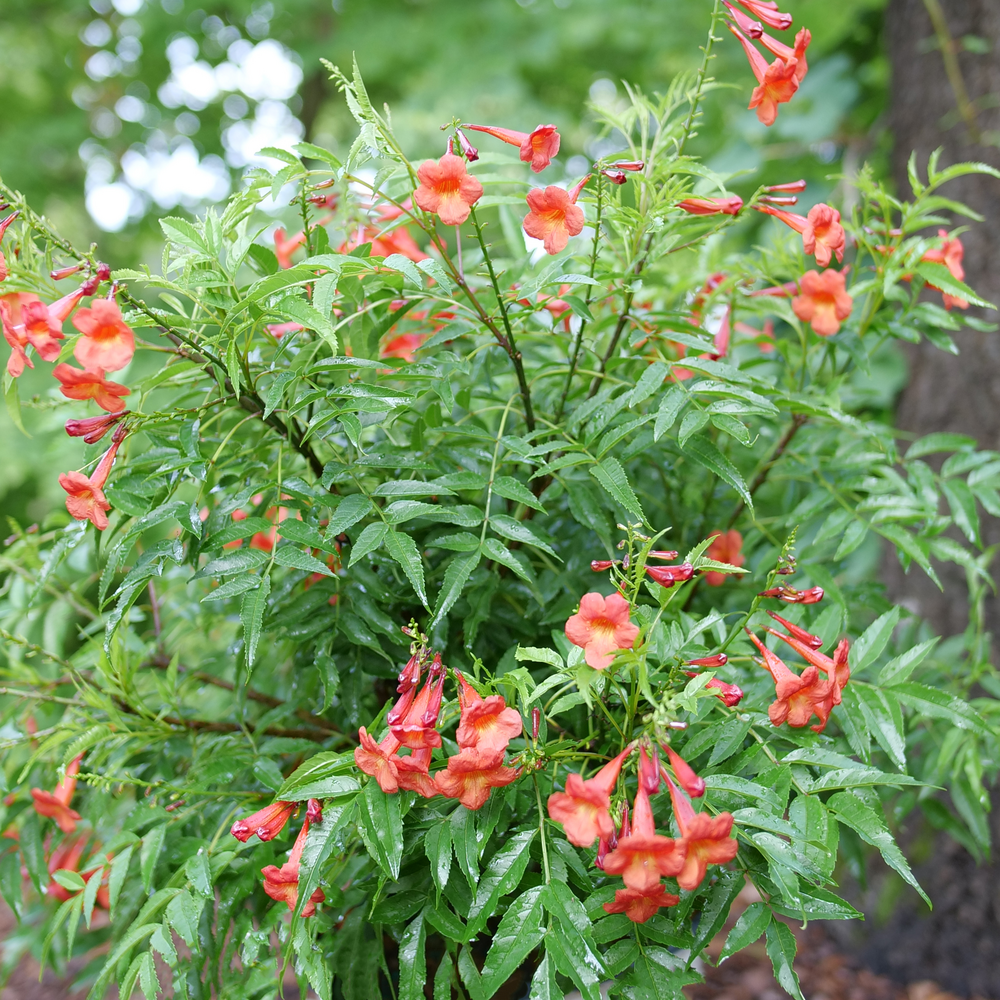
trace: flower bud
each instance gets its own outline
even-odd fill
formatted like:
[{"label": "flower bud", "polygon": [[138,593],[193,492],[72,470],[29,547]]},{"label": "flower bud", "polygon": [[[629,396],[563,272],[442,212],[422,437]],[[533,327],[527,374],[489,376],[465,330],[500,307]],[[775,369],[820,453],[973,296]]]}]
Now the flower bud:
[{"label": "flower bud", "polygon": [[614,561],[610,560],[593,560],[590,564],[592,571],[599,572],[610,569],[614,565]]},{"label": "flower bud", "polygon": [[728,656],[724,653],[720,653],[712,656],[686,661],[687,665],[698,666],[709,668],[717,668],[726,665],[728,661]]},{"label": "flower bud", "polygon": [[766,192],[795,192],[799,193],[804,191],[807,187],[807,183],[803,178],[797,181],[779,184],[765,186],[763,190]]}]

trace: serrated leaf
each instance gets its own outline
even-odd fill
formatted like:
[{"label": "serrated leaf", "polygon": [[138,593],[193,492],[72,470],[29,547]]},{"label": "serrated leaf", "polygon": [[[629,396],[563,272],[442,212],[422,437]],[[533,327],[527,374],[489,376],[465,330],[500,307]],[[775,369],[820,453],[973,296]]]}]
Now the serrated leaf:
[{"label": "serrated leaf", "polygon": [[350,563],[347,565],[352,566],[362,558],[380,547],[390,531],[389,526],[380,521],[372,523],[365,527],[352,546]]},{"label": "serrated leaf", "polygon": [[470,932],[479,933],[489,916],[495,912],[499,899],[515,890],[525,872],[530,856],[530,847],[536,831],[532,829],[515,834],[492,858],[478,881],[475,891],[475,900],[468,914]]},{"label": "serrated leaf", "polygon": [[493,491],[498,495],[533,508],[545,514],[545,509],[531,491],[517,480],[509,476],[496,476],[493,481]]},{"label": "serrated leaf", "polygon": [[883,692],[869,685],[859,682],[855,685],[862,712],[866,719],[869,730],[894,764],[902,771],[906,766],[906,744],[903,728],[902,714],[895,696],[890,692]]},{"label": "serrated leaf", "polygon": [[450,874],[452,856],[451,827],[449,823],[435,823],[426,832],[424,836],[424,850],[430,865],[431,876],[439,893],[444,889],[448,882]]},{"label": "serrated leaf", "polygon": [[488,524],[492,530],[503,537],[539,548],[555,558],[559,558],[554,549],[538,535],[536,531],[528,524],[505,515],[493,515]]},{"label": "serrated leaf", "polygon": [[916,646],[885,664],[879,673],[878,682],[880,686],[886,687],[907,681],[913,671],[931,652],[939,641],[940,637],[935,637]]},{"label": "serrated leaf", "polygon": [[360,809],[362,834],[369,853],[386,875],[393,880],[398,879],[403,847],[403,833],[400,809],[400,798],[399,794],[387,795],[374,780],[369,780],[358,800]]},{"label": "serrated leaf", "polygon": [[753,513],[752,497],[740,472],[707,438],[695,436],[686,443],[684,452],[734,488],[749,509]]},{"label": "serrated leaf", "polygon": [[425,922],[423,913],[419,913],[406,928],[399,944],[399,967],[400,971],[398,996],[399,1000],[424,1000],[424,985],[426,981],[426,958],[425,953],[426,931]]},{"label": "serrated leaf", "polygon": [[889,640],[900,618],[900,610],[897,606],[880,616],[862,635],[853,645],[850,660],[853,673],[858,673],[875,660],[881,654]]},{"label": "serrated leaf", "polygon": [[429,606],[425,588],[423,563],[421,554],[413,538],[405,533],[390,530],[386,535],[384,542],[386,550],[392,559],[401,566],[422,605],[429,611]]},{"label": "serrated leaf", "polygon": [[606,457],[599,463],[589,469],[590,473],[615,502],[631,513],[645,521],[645,516],[642,507],[629,482],[624,469],[620,462],[614,457]]},{"label": "serrated leaf", "polygon": [[478,552],[458,554],[451,559],[446,567],[438,597],[433,619],[429,631],[433,630],[435,626],[450,610],[461,596],[469,577],[481,560]]},{"label": "serrated leaf", "polygon": [[946,264],[929,261],[920,261],[916,265],[915,270],[930,285],[948,294],[972,304],[987,308],[996,309],[995,305],[979,296],[973,289],[952,275]]},{"label": "serrated leaf", "polygon": [[763,902],[754,902],[741,915],[728,935],[723,949],[718,960],[720,964],[728,958],[757,941],[764,932],[771,920],[770,911]]},{"label": "serrated leaf", "polygon": [[903,682],[892,686],[892,691],[902,703],[916,709],[921,715],[944,719],[963,729],[972,730],[987,736],[991,731],[982,718],[968,703],[941,690],[912,682]]},{"label": "serrated leaf", "polygon": [[246,663],[248,668],[252,666],[256,657],[257,648],[262,629],[263,618],[267,608],[267,600],[270,593],[270,576],[266,574],[261,577],[259,588],[248,592],[244,596],[241,608],[241,616],[246,654]]},{"label": "serrated leaf", "polygon": [[290,545],[285,545],[278,548],[275,552],[275,562],[281,566],[330,577],[336,576],[332,570],[323,562],[313,556]]},{"label": "serrated leaf", "polygon": [[796,1000],[804,1000],[797,975],[794,970],[793,964],[796,953],[796,943],[791,928],[773,918],[766,928],[766,951],[771,960],[775,977],[781,987]]},{"label": "serrated leaf", "polygon": [[541,899],[543,887],[539,886],[528,890],[515,900],[508,908],[500,922],[485,961],[481,976],[483,995],[487,1000],[495,994],[540,942],[543,936],[541,921],[543,910]]}]

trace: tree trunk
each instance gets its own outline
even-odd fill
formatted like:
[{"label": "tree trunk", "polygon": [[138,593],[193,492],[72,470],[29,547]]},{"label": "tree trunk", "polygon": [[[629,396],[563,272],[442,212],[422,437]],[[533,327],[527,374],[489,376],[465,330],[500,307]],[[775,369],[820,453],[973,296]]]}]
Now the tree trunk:
[{"label": "tree trunk", "polygon": [[[885,29],[892,68],[891,126],[894,137],[893,171],[899,193],[908,198],[907,160],[914,149],[922,178],[930,152],[942,146],[941,166],[968,160],[1000,165],[1000,0],[890,0]],[[937,431],[959,432],[976,438],[983,449],[1000,449],[1000,334],[964,330],[953,336],[961,352],[956,358],[926,343],[907,348],[911,377],[899,403],[897,422],[901,428],[921,435]],[[1000,304],[1000,179],[982,175],[970,175],[948,183],[942,193],[971,207],[986,219],[961,236],[965,249],[966,280],[984,299]],[[926,618],[944,636],[961,632],[969,621],[965,573],[949,563],[937,567],[945,588],[942,593],[916,567],[906,576],[893,556],[887,564],[887,580],[894,598]],[[948,76],[942,47],[928,10],[939,10],[956,54],[960,80]],[[987,598],[986,625],[995,635],[1000,629],[1000,601],[992,595]],[[1000,543],[1000,521],[989,519],[983,524],[985,545]],[[956,95],[956,83],[967,92],[966,117],[961,115],[962,99]],[[995,321],[998,313],[986,310],[982,318]],[[953,226],[970,221],[956,216]]]},{"label": "tree trunk", "polygon": [[[921,176],[925,176],[927,157],[942,146],[941,166],[972,159],[1000,167],[1000,102],[995,95],[1000,95],[1000,0],[889,0],[885,30],[892,67],[891,125],[894,136],[893,171],[900,196],[908,197],[907,160],[914,149]],[[963,848],[943,835],[920,829],[919,813],[908,820],[910,848],[921,845],[928,858],[915,872],[935,904],[932,914],[912,893],[902,899],[886,925],[866,929],[859,945],[866,960],[876,970],[907,982],[932,979],[958,994],[1000,997],[1000,865],[979,865]],[[899,402],[897,426],[920,435],[944,430],[973,436],[982,448],[1000,450],[1000,334],[964,330],[953,335],[961,353],[954,357],[926,343],[906,346],[911,376]],[[969,206],[986,218],[962,235],[967,282],[986,300],[1000,303],[1000,179],[971,174],[947,184],[941,193]],[[886,561],[885,574],[893,597],[929,620],[936,630],[946,635],[962,632],[968,623],[968,593],[964,573],[947,563],[936,566],[945,587],[942,593],[916,567],[906,576],[893,555]],[[953,46],[961,79],[948,75],[940,39],[942,25],[958,45]],[[990,595],[986,608],[986,626],[996,634],[1000,631],[1000,600]],[[985,545],[1000,543],[1000,520],[986,518],[982,526]],[[1000,835],[1000,799],[994,794],[993,837]],[[969,98],[964,119],[960,111],[963,87]],[[980,311],[984,319],[995,320],[997,312]],[[929,11],[941,15],[937,32]],[[956,216],[952,226],[967,222]]]}]

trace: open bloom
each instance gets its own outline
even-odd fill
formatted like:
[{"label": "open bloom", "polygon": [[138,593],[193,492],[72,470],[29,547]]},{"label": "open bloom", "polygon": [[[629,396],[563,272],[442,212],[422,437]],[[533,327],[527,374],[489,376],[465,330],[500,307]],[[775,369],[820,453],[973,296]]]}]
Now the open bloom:
[{"label": "open bloom", "polygon": [[798,82],[796,78],[796,60],[777,58],[769,65],[766,60],[745,36],[735,27],[727,22],[727,26],[740,42],[744,49],[758,85],[752,92],[749,109],[756,109],[758,119],[766,126],[772,125],[777,117],[779,104],[789,102],[798,88]]},{"label": "open bloom", "polygon": [[31,789],[35,811],[41,816],[55,819],[61,831],[68,834],[75,831],[77,821],[81,818],[79,813],[69,807],[74,793],[83,753],[72,760],[66,769],[65,776],[57,785],[54,791],[50,792],[36,788]]},{"label": "open bloom", "polygon": [[704,879],[708,864],[721,864],[732,860],[738,852],[738,843],[731,835],[734,818],[730,813],[724,812],[712,817],[704,813],[695,813],[690,803],[667,777],[667,783],[674,809],[675,817],[682,836],[681,841],[685,849],[683,867],[677,875],[679,887],[691,891],[698,887]]},{"label": "open bloom", "polygon": [[19,292],[0,296],[0,318],[5,338],[14,350],[8,362],[8,371],[14,378],[22,373],[25,366],[34,368],[33,364],[26,354],[25,348],[30,344],[45,361],[52,361],[57,358],[61,348],[59,342],[63,339],[62,324],[88,291],[89,281],[48,306],[34,294]]},{"label": "open bloom", "polygon": [[[927,251],[920,260],[935,263],[941,263],[946,266],[953,277],[960,281],[964,281],[965,275],[963,263],[964,248],[959,238],[948,239],[946,230],[940,228],[937,235],[945,241],[941,247]],[[949,310],[954,307],[967,310],[969,303],[965,299],[942,292],[944,307]],[[940,291],[935,285],[927,286]]]},{"label": "open bloom", "polygon": [[505,750],[511,739],[522,733],[522,723],[520,713],[515,709],[507,706],[504,698],[500,695],[491,695],[484,699],[465,679],[461,672],[455,671],[460,685],[461,720],[456,735],[456,741],[461,749],[476,748],[485,751]]},{"label": "open bloom", "polygon": [[377,743],[368,733],[363,725],[359,730],[360,745],[354,750],[355,765],[363,772],[375,778],[383,792],[390,794],[397,792],[399,788],[399,775],[397,767],[398,759],[395,755],[400,745],[398,740],[390,733],[381,743]]},{"label": "open bloom", "polygon": [[733,196],[729,198],[700,198],[694,197],[685,199],[678,203],[678,207],[690,214],[704,216],[720,214],[737,215],[743,207],[743,200],[738,196]]},{"label": "open bloom", "polygon": [[604,858],[605,872],[612,875],[621,875],[627,888],[643,892],[654,890],[661,876],[674,876],[683,870],[685,862],[685,848],[683,843],[668,837],[656,834],[648,793],[640,786],[635,801],[632,819],[632,832],[627,836],[620,838],[617,847]]},{"label": "open bloom", "polygon": [[399,358],[411,364],[415,359],[415,354],[431,334],[425,333],[407,333],[399,335],[385,343],[380,349],[379,357],[383,359],[392,358]]},{"label": "open bloom", "polygon": [[120,426],[116,429],[112,445],[101,458],[94,472],[89,477],[77,471],[60,474],[58,481],[61,487],[67,492],[66,507],[70,514],[78,520],[90,520],[98,530],[104,531],[108,525],[107,511],[112,508],[103,492],[121,442],[127,432],[127,428]]},{"label": "open bloom", "polygon": [[[850,669],[848,661],[849,649],[849,641],[845,638],[838,645],[832,658],[820,652],[818,647],[794,634],[786,635],[768,627],[766,631],[777,637],[793,648],[809,663],[825,673],[835,683],[831,693],[833,706],[842,702],[841,692],[848,684],[850,677]],[[783,619],[777,618],[787,627],[790,623],[785,623]],[[802,633],[804,631],[796,628],[796,632]]]},{"label": "open bloom", "polygon": [[103,371],[99,369],[95,371],[82,371],[62,362],[53,369],[53,375],[61,384],[61,392],[67,398],[80,400],[92,399],[104,410],[113,413],[124,409],[125,405],[123,397],[130,395],[130,390],[123,385],[105,379]]},{"label": "open bloom", "polygon": [[79,420],[70,420],[65,423],[65,430],[69,437],[83,437],[84,443],[93,444],[102,439],[118,422],[129,411],[123,411],[118,413],[110,413]]},{"label": "open bloom", "polygon": [[599,593],[593,592],[582,596],[579,611],[568,619],[565,626],[565,634],[573,644],[584,648],[586,664],[600,671],[611,665],[616,650],[631,648],[639,632],[639,628],[629,622],[630,605],[618,592],[605,598]]},{"label": "open bloom", "polygon": [[766,33],[762,33],[760,37],[761,44],[777,57],[781,58],[787,63],[794,61],[795,65],[793,76],[796,82],[800,84],[808,72],[806,53],[812,38],[811,33],[808,28],[801,28],[796,36],[794,48],[789,47]]},{"label": "open bloom", "polygon": [[[745,556],[741,554],[742,538],[740,533],[734,529],[726,532],[716,532],[712,543],[706,553],[709,559],[739,567],[745,563]],[[706,583],[710,586],[720,586],[725,583],[727,574],[709,570],[704,576]]]},{"label": "open bloom", "polygon": [[755,634],[747,630],[748,634],[763,658],[761,665],[768,670],[775,682],[777,699],[769,706],[768,714],[772,724],[776,727],[787,721],[790,727],[801,728],[807,726],[815,713],[820,723],[811,727],[815,732],[823,732],[832,709],[836,688],[834,681],[821,679],[817,666],[809,665],[800,676],[790,670],[776,654],[765,646]]},{"label": "open bloom", "polygon": [[838,262],[842,262],[846,238],[839,211],[824,203],[819,203],[811,208],[806,217],[771,206],[758,204],[754,206],[760,212],[774,216],[802,235],[804,252],[809,255],[814,255],[817,263],[824,268],[828,266],[834,254]]},{"label": "open bloom", "polygon": [[253,814],[232,824],[230,834],[245,844],[255,833],[262,842],[272,840],[280,834],[297,805],[295,801],[277,801]]},{"label": "open bloom", "polygon": [[283,228],[277,228],[274,232],[275,253],[280,269],[288,269],[292,267],[292,256],[298,248],[306,243],[306,231],[301,231],[289,237]]},{"label": "open bloom", "polygon": [[[264,877],[264,891],[272,899],[285,902],[293,912],[298,900],[299,867],[310,825],[308,818],[297,837],[287,862],[279,868],[272,864],[260,870]],[[324,901],[325,895],[322,889],[317,888],[312,894],[302,910],[302,917],[311,917],[315,912],[317,903]]]},{"label": "open bloom", "polygon": [[635,923],[644,923],[657,913],[659,908],[677,905],[680,900],[679,895],[668,893],[662,883],[658,883],[650,890],[645,892],[629,888],[616,890],[614,901],[603,904],[604,910],[609,914],[624,913],[629,920]]},{"label": "open bloom", "polygon": [[444,225],[459,225],[468,219],[471,208],[483,195],[483,187],[479,180],[469,174],[465,160],[449,152],[444,154],[438,161],[428,160],[422,164],[417,173],[420,184],[414,193],[414,202],[425,211],[437,214]]},{"label": "open bloom", "polygon": [[460,803],[470,810],[477,810],[485,804],[493,787],[503,787],[514,781],[519,775],[518,769],[503,766],[504,750],[490,751],[470,747],[447,759],[447,769],[436,773],[434,779],[439,791],[447,797],[458,799]]},{"label": "open bloom", "polygon": [[576,204],[579,194],[592,175],[588,175],[569,191],[557,186],[531,189],[526,198],[530,211],[523,221],[523,229],[529,236],[543,241],[545,249],[550,255],[558,254],[566,247],[569,238],[582,232],[584,224],[584,213]]},{"label": "open bloom", "polygon": [[74,349],[74,357],[87,369],[93,370],[116,371],[125,367],[132,359],[135,349],[135,339],[132,329],[125,323],[118,305],[114,300],[98,299],[88,308],[80,309],[73,318],[73,325],[84,335],[78,339]]},{"label": "open bloom", "polygon": [[579,847],[590,847],[596,838],[610,839],[615,830],[609,811],[611,793],[618,779],[622,765],[633,749],[629,746],[604,766],[592,778],[584,779],[578,774],[572,773],[567,775],[564,792],[556,792],[549,796],[547,805],[550,818],[562,824],[568,841]]},{"label": "open bloom", "polygon": [[430,798],[439,794],[438,788],[429,772],[432,750],[427,748],[412,751],[408,757],[395,757],[395,765],[397,772],[398,785],[400,789],[413,791],[425,798]]},{"label": "open bloom", "polygon": [[[347,253],[366,242],[371,243],[371,256],[387,257],[393,254],[399,254],[415,262],[427,259],[429,255],[422,251],[407,228],[403,224],[387,231],[374,224],[369,224],[358,228],[352,237],[339,247],[339,253]],[[388,225],[404,215],[403,209],[392,205],[382,205],[377,208],[380,223]]]},{"label": "open bloom", "polygon": [[486,133],[507,143],[519,146],[519,157],[522,162],[530,163],[532,171],[538,173],[547,167],[560,149],[560,137],[555,125],[538,125],[532,132],[527,133],[496,127],[471,124],[466,123],[460,127]]},{"label": "open bloom", "polygon": [[816,334],[825,337],[839,332],[841,322],[849,316],[853,307],[853,298],[846,292],[844,272],[828,269],[821,273],[814,270],[805,273],[800,281],[801,293],[793,298],[792,308],[796,316],[804,322],[808,322]]},{"label": "open bloom", "polygon": [[791,26],[793,19],[791,14],[778,11],[778,4],[772,0],[737,0],[737,2],[759,20],[770,27],[780,30],[786,30]]}]

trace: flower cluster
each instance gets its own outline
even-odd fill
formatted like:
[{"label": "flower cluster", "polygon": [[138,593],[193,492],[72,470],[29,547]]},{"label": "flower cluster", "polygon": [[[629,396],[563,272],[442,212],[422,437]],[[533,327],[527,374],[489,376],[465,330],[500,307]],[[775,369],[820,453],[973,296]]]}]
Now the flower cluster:
[{"label": "flower cluster", "polygon": [[[61,355],[65,321],[72,316],[72,324],[79,334],[72,353],[83,369],[64,362],[56,365],[52,372],[66,398],[77,400],[92,399],[106,414],[65,423],[68,436],[82,437],[87,444],[96,443],[127,415],[123,399],[131,393],[127,387],[106,378],[106,373],[127,367],[135,353],[135,338],[115,299],[117,288],[113,284],[107,299],[93,299],[89,307],[79,306],[84,298],[94,296],[101,284],[111,279],[109,266],[99,262],[91,275],[78,288],[49,304],[30,292],[13,292],[0,295],[0,324],[11,352],[7,362],[7,373],[15,379],[35,365],[29,349],[46,362],[56,361]],[[128,429],[124,424],[116,428],[114,442],[90,476],[77,471],[61,474],[58,480],[67,493],[66,506],[73,518],[90,521],[100,530],[107,528],[110,506],[103,492],[119,447]],[[52,280],[61,280],[85,269],[82,264],[51,271]],[[0,223],[0,240],[15,217],[16,212]],[[0,282],[8,276],[5,260],[0,252]]]},{"label": "flower cluster", "polygon": [[[362,726],[359,731],[360,746],[354,752],[355,763],[360,770],[375,778],[383,792],[392,794],[402,790],[412,791],[428,799],[439,794],[456,799],[467,808],[477,810],[485,804],[492,788],[508,785],[519,776],[520,770],[503,764],[509,741],[523,731],[521,717],[499,694],[483,698],[458,670],[453,672],[459,686],[458,699],[461,711],[456,737],[459,752],[447,758],[446,767],[431,774],[432,752],[443,745],[437,727],[447,670],[437,653],[428,667],[424,687],[417,691],[427,654],[422,646],[412,656],[399,675],[397,691],[401,696],[386,716],[389,732],[379,743]],[[404,748],[411,750],[407,756],[400,756],[399,751]]]},{"label": "flower cluster", "polygon": [[[727,812],[713,816],[695,812],[688,798],[676,787],[667,769],[659,764],[657,747],[640,746],[637,789],[630,821],[627,804],[622,805],[620,824],[616,827],[610,813],[612,795],[624,763],[634,748],[630,745],[588,780],[571,773],[565,782],[565,791],[553,793],[548,800],[549,817],[562,825],[568,840],[579,847],[589,847],[599,841],[595,864],[609,875],[620,875],[626,888],[615,891],[614,901],[603,904],[607,913],[624,913],[632,922],[644,923],[661,908],[676,905],[680,900],[661,879],[672,876],[681,888],[692,891],[704,880],[709,864],[724,864],[735,857],[739,845],[731,836],[733,816]],[[674,838],[657,834],[650,797],[660,792],[661,778],[666,781],[680,837]],[[703,796],[706,784],[671,747],[664,746],[675,780],[691,798]]]}]

